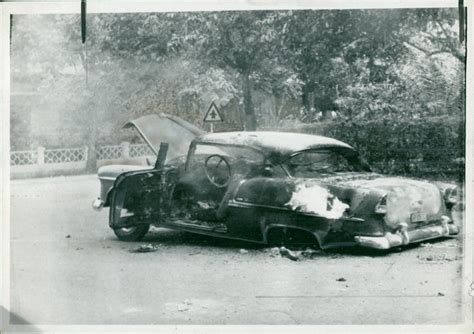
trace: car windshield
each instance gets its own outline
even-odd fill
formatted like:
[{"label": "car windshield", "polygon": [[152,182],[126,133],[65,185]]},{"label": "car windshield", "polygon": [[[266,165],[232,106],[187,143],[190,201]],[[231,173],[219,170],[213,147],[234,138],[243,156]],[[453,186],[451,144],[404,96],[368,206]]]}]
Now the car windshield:
[{"label": "car windshield", "polygon": [[302,177],[307,178],[320,177],[321,175],[332,174],[342,172],[349,172],[370,171],[370,169],[366,163],[360,159],[358,155],[355,151],[346,149],[335,148],[333,149],[323,149],[303,151],[294,155],[283,164],[285,168],[292,177]]}]

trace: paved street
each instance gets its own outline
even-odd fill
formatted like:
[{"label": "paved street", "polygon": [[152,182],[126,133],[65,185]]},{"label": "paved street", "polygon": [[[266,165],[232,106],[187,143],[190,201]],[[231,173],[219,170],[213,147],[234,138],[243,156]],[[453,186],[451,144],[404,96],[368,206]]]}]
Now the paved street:
[{"label": "paved street", "polygon": [[[462,321],[461,302],[461,285],[462,257],[460,240],[452,239],[424,244],[398,252],[381,255],[368,252],[318,253],[312,258],[303,258],[297,262],[272,254],[271,249],[240,242],[233,242],[161,229],[153,230],[144,242],[128,243],[118,241],[107,225],[108,209],[97,213],[91,209],[91,200],[98,195],[99,183],[95,176],[75,176],[11,181],[11,300],[12,322],[40,324],[403,324],[427,324],[456,323]],[[130,251],[150,242],[158,250],[148,253],[138,253]]]}]

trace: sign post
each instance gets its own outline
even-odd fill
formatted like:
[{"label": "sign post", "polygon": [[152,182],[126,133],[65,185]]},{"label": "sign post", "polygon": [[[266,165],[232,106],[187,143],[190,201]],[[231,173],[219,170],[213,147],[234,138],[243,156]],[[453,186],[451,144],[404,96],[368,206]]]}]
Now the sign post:
[{"label": "sign post", "polygon": [[210,132],[213,133],[214,131],[213,124],[217,122],[223,122],[223,118],[220,113],[215,103],[213,102],[212,102],[205,115],[203,119],[204,124],[205,123],[210,123]]}]

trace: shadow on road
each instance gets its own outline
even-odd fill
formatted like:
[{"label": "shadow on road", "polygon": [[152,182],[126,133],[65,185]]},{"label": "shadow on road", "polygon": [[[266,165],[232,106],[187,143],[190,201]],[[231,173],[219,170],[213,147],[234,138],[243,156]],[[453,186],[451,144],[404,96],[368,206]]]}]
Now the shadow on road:
[{"label": "shadow on road", "polygon": [[142,242],[146,242],[159,243],[164,245],[173,246],[184,245],[201,246],[221,248],[233,248],[260,249],[268,247],[268,246],[245,241],[221,238],[198,234],[164,229],[159,229],[161,230],[150,231]]},{"label": "shadow on road", "polygon": [[[151,230],[140,244],[147,243],[159,244],[165,246],[193,246],[214,248],[223,249],[234,249],[263,250],[271,248],[273,246],[259,244],[245,241],[220,238],[186,232],[176,231],[165,229]],[[318,252],[320,257],[325,255],[334,257],[341,256],[363,256],[378,257],[389,256],[394,253],[407,252],[418,249],[422,243],[417,243],[387,250],[381,250],[359,247],[352,247],[334,248]],[[435,246],[453,238],[448,237],[428,241],[426,244]],[[287,248],[297,251],[315,247],[287,245]]]}]

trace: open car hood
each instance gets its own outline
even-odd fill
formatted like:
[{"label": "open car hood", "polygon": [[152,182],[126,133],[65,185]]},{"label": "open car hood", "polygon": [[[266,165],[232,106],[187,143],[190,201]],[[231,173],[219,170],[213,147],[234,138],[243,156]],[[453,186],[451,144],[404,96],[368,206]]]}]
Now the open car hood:
[{"label": "open car hood", "polygon": [[165,114],[150,114],[128,122],[123,125],[123,128],[135,128],[156,155],[157,154],[161,143],[165,142],[169,144],[169,147],[167,159],[171,159],[178,156],[186,155],[191,141],[196,137],[205,133],[207,133],[192,124],[178,117]]}]

